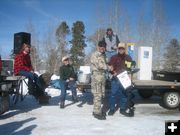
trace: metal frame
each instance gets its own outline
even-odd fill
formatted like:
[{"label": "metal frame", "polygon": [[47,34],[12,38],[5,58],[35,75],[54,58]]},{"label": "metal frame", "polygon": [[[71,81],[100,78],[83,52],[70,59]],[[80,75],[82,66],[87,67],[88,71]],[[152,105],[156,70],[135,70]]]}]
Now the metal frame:
[{"label": "metal frame", "polygon": [[27,94],[26,93],[24,97],[23,94],[23,81],[27,86],[27,82],[25,81],[26,77],[22,76],[9,76],[5,78],[5,81],[8,82],[12,83],[13,85],[11,90],[9,90],[9,94],[12,94],[13,96],[13,103],[16,104],[19,100],[20,98],[20,102],[21,100],[22,102]]}]

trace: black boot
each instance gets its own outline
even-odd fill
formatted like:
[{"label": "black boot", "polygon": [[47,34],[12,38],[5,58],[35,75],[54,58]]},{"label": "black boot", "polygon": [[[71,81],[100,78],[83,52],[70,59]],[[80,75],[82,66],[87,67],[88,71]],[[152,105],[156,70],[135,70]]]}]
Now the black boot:
[{"label": "black boot", "polygon": [[129,107],[130,109],[135,111],[134,102],[131,102]]},{"label": "black boot", "polygon": [[65,107],[65,103],[66,102],[62,101],[60,103],[60,108],[64,108]]},{"label": "black boot", "polygon": [[134,115],[134,110],[129,108],[128,108],[124,110],[121,110],[120,108],[120,113],[125,116],[129,117],[133,117]]},{"label": "black boot", "polygon": [[127,104],[127,107],[131,109],[131,110],[135,110],[134,103],[132,100],[129,100]]},{"label": "black boot", "polygon": [[97,114],[93,112],[93,115],[96,119],[101,120],[106,120],[106,116],[102,114]]}]

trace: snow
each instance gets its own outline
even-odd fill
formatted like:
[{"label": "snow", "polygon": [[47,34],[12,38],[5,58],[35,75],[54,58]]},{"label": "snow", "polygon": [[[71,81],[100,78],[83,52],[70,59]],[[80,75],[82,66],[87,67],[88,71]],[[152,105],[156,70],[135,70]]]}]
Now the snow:
[{"label": "snow", "polygon": [[165,129],[165,120],[176,120],[180,119],[180,112],[176,110],[167,110],[163,108],[156,104],[141,104],[135,105],[136,109],[135,113],[135,117],[131,118],[125,117],[123,116],[117,111],[114,116],[107,116],[107,120],[102,121],[95,119],[92,115],[92,111],[93,107],[92,102],[92,96],[90,92],[82,93],[78,91],[78,96],[79,102],[74,104],[72,102],[71,97],[71,93],[72,92],[68,91],[67,96],[66,105],[64,109],[59,109],[59,100],[60,90],[49,87],[45,90],[52,96],[49,105],[40,106],[37,102],[31,95],[27,95],[23,102],[18,102],[18,104],[14,105],[11,104],[11,110],[0,116],[0,135],[55,135],[120,135],[131,135],[129,134],[138,135],[142,134],[151,135],[164,135]]}]

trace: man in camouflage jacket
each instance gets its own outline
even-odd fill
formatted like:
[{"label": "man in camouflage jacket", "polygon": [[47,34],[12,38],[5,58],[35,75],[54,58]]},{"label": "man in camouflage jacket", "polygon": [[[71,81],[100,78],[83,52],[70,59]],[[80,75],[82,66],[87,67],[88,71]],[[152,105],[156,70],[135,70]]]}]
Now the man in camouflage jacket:
[{"label": "man in camouflage jacket", "polygon": [[105,95],[105,83],[106,79],[105,72],[107,69],[105,53],[106,47],[106,43],[103,41],[99,41],[97,48],[97,49],[92,55],[90,60],[91,64],[92,74],[91,81],[91,85],[93,96],[94,107],[93,108],[93,116],[98,119],[103,120],[107,119],[106,118],[106,114],[103,112],[101,107],[102,99]]}]

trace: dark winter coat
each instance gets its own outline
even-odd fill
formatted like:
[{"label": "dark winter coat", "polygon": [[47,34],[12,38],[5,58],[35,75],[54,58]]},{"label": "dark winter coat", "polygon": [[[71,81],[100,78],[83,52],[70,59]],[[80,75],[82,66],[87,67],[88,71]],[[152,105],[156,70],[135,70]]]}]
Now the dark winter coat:
[{"label": "dark winter coat", "polygon": [[72,78],[76,79],[76,74],[75,74],[73,66],[72,66],[68,64],[69,65],[65,65],[61,66],[59,71],[60,75],[60,79],[65,80],[70,79],[68,78]]}]

